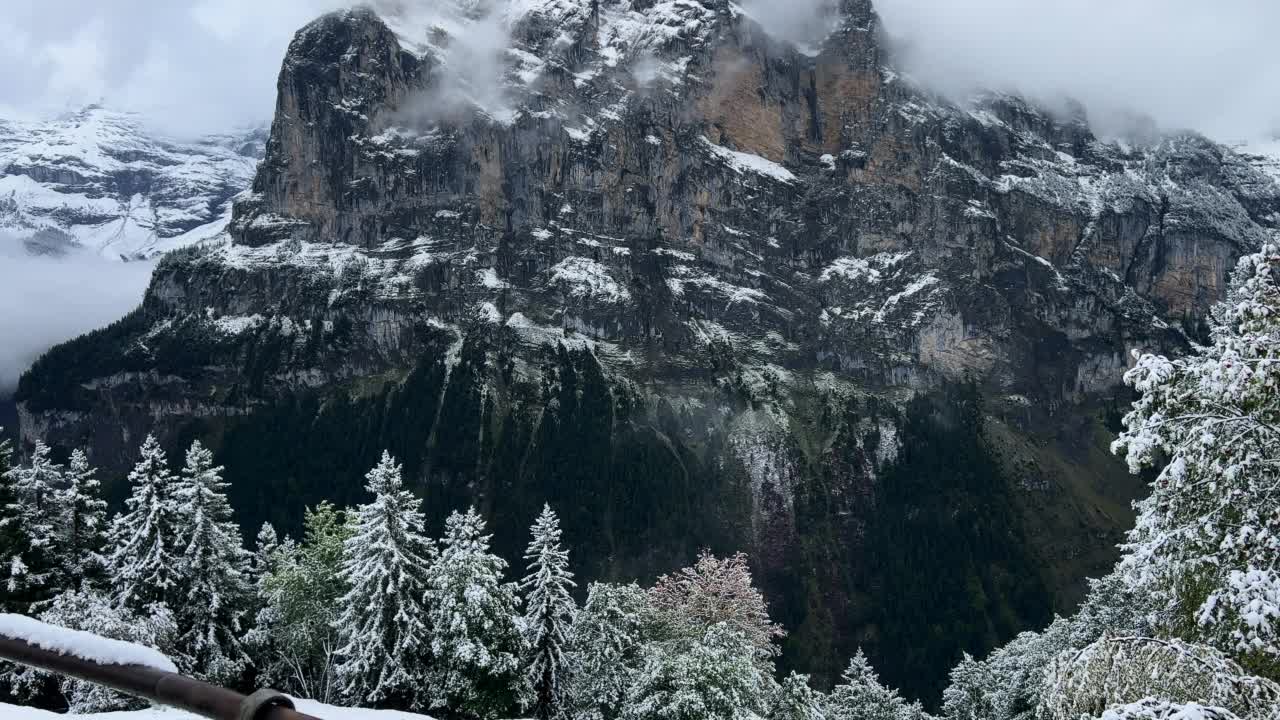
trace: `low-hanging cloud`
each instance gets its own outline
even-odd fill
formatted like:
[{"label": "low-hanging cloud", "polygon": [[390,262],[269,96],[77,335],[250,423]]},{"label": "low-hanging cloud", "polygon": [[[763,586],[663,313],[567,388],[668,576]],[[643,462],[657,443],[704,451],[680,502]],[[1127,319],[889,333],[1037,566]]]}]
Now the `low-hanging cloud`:
[{"label": "low-hanging cloud", "polygon": [[6,0],[0,19],[0,67],[0,114],[38,116],[100,102],[116,108],[139,111],[160,130],[185,137],[268,120],[273,109],[276,77],[290,38],[299,27],[322,13],[351,3],[340,0],[93,0]]},{"label": "low-hanging cloud", "polygon": [[16,240],[0,237],[0,335],[0,397],[7,395],[16,385],[21,374],[42,353],[55,345],[109,324],[122,317],[141,303],[154,264],[138,262],[124,263],[104,259],[88,252],[61,258],[33,257],[25,254]]},{"label": "low-hanging cloud", "polygon": [[1194,129],[1222,141],[1252,140],[1280,130],[1280,53],[1275,51],[1275,34],[1280,25],[1280,3],[1269,0],[1083,0],[1057,2],[1024,0],[874,0],[888,33],[897,39],[898,62],[924,84],[957,96],[979,87],[1013,90],[1051,102],[1067,95],[1083,103],[1096,123],[1135,112],[1149,115],[1164,129]]}]

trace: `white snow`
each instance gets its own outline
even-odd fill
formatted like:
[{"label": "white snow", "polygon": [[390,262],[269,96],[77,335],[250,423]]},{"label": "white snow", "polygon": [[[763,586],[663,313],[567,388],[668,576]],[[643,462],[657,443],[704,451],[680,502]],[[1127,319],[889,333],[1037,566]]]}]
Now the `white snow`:
[{"label": "white snow", "polygon": [[615,280],[604,265],[588,258],[574,256],[565,259],[552,268],[551,283],[564,285],[568,294],[574,297],[588,297],[607,302],[616,303],[628,301],[631,297],[630,292]]},{"label": "white snow", "polygon": [[[88,714],[60,714],[37,709],[0,703],[0,718],[7,720],[65,720],[69,718],[88,718],[94,720],[195,720],[198,716],[174,708],[154,707],[142,710]],[[326,720],[430,720],[429,716],[399,711],[340,707],[309,700],[297,699],[295,703],[299,711]]]},{"label": "white snow", "polygon": [[103,664],[116,665],[139,665],[169,672],[177,672],[177,668],[166,656],[154,649],[131,643],[102,637],[86,632],[50,625],[22,615],[12,614],[0,614],[0,636],[21,640],[43,649]]},{"label": "white snow", "polygon": [[703,137],[703,141],[713,154],[725,161],[738,174],[752,173],[768,177],[783,183],[792,183],[797,180],[796,176],[780,164],[757,155],[731,150],[720,146]]}]

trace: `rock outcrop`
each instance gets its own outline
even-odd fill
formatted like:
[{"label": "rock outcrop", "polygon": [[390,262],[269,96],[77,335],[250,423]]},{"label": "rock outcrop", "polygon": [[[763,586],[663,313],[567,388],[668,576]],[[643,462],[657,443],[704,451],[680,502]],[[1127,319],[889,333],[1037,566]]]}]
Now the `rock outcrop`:
[{"label": "rock outcrop", "polygon": [[[359,500],[359,476],[385,446],[401,457],[434,516],[473,501],[494,518],[500,547],[518,548],[531,515],[548,498],[560,509],[581,570],[590,577],[632,577],[669,569],[700,547],[749,550],[790,637],[787,658],[829,679],[856,645],[865,644],[890,681],[929,698],[959,650],[979,652],[1077,599],[1085,575],[1106,571],[1137,487],[1104,451],[1130,351],[1184,348],[1222,292],[1235,260],[1280,228],[1280,187],[1247,158],[1190,133],[1135,147],[1094,137],[1083,114],[1054,115],[1012,95],[988,94],[962,106],[931,95],[896,73],[869,0],[846,0],[810,46],[777,39],[728,0],[527,0],[491,9],[462,1],[426,18],[364,8],[327,15],[297,33],[280,74],[277,113],[251,195],[237,204],[227,241],[165,258],[141,310],[115,326],[52,351],[24,379],[19,395],[23,437],[92,446],[96,461],[122,469],[147,430],[177,445],[199,434],[222,450],[242,518],[295,523],[303,502]],[[480,39],[502,36],[492,54]]]}]

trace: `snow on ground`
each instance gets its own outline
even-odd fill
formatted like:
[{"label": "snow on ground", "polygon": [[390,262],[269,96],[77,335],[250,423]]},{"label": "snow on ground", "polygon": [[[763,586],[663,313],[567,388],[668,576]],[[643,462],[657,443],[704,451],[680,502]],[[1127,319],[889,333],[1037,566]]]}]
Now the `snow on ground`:
[{"label": "snow on ground", "polygon": [[[77,717],[88,718],[95,720],[191,720],[200,717],[174,708],[156,707],[141,710],[79,715],[60,714],[36,709],[0,703],[0,718],[7,720],[64,720]],[[309,700],[296,700],[299,711],[324,720],[430,720],[428,716],[398,711],[340,707]]]},{"label": "snow on ground", "polygon": [[51,625],[22,615],[12,614],[0,614],[0,636],[22,640],[43,649],[104,664],[119,665],[139,665],[176,673],[177,669],[169,659],[157,650],[137,644],[102,637],[86,632]]}]

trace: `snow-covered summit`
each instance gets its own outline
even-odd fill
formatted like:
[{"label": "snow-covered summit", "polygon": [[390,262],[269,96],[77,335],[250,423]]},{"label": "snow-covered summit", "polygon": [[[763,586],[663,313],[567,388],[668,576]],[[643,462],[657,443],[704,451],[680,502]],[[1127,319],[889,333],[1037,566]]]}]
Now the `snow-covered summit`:
[{"label": "snow-covered summit", "polygon": [[152,134],[138,116],[92,106],[45,121],[34,122],[0,119],[0,234],[18,239],[34,254],[58,254],[85,248],[110,258],[130,259],[151,257],[219,233],[229,217],[230,199],[248,187],[262,153],[265,134],[261,129],[181,141]]}]

